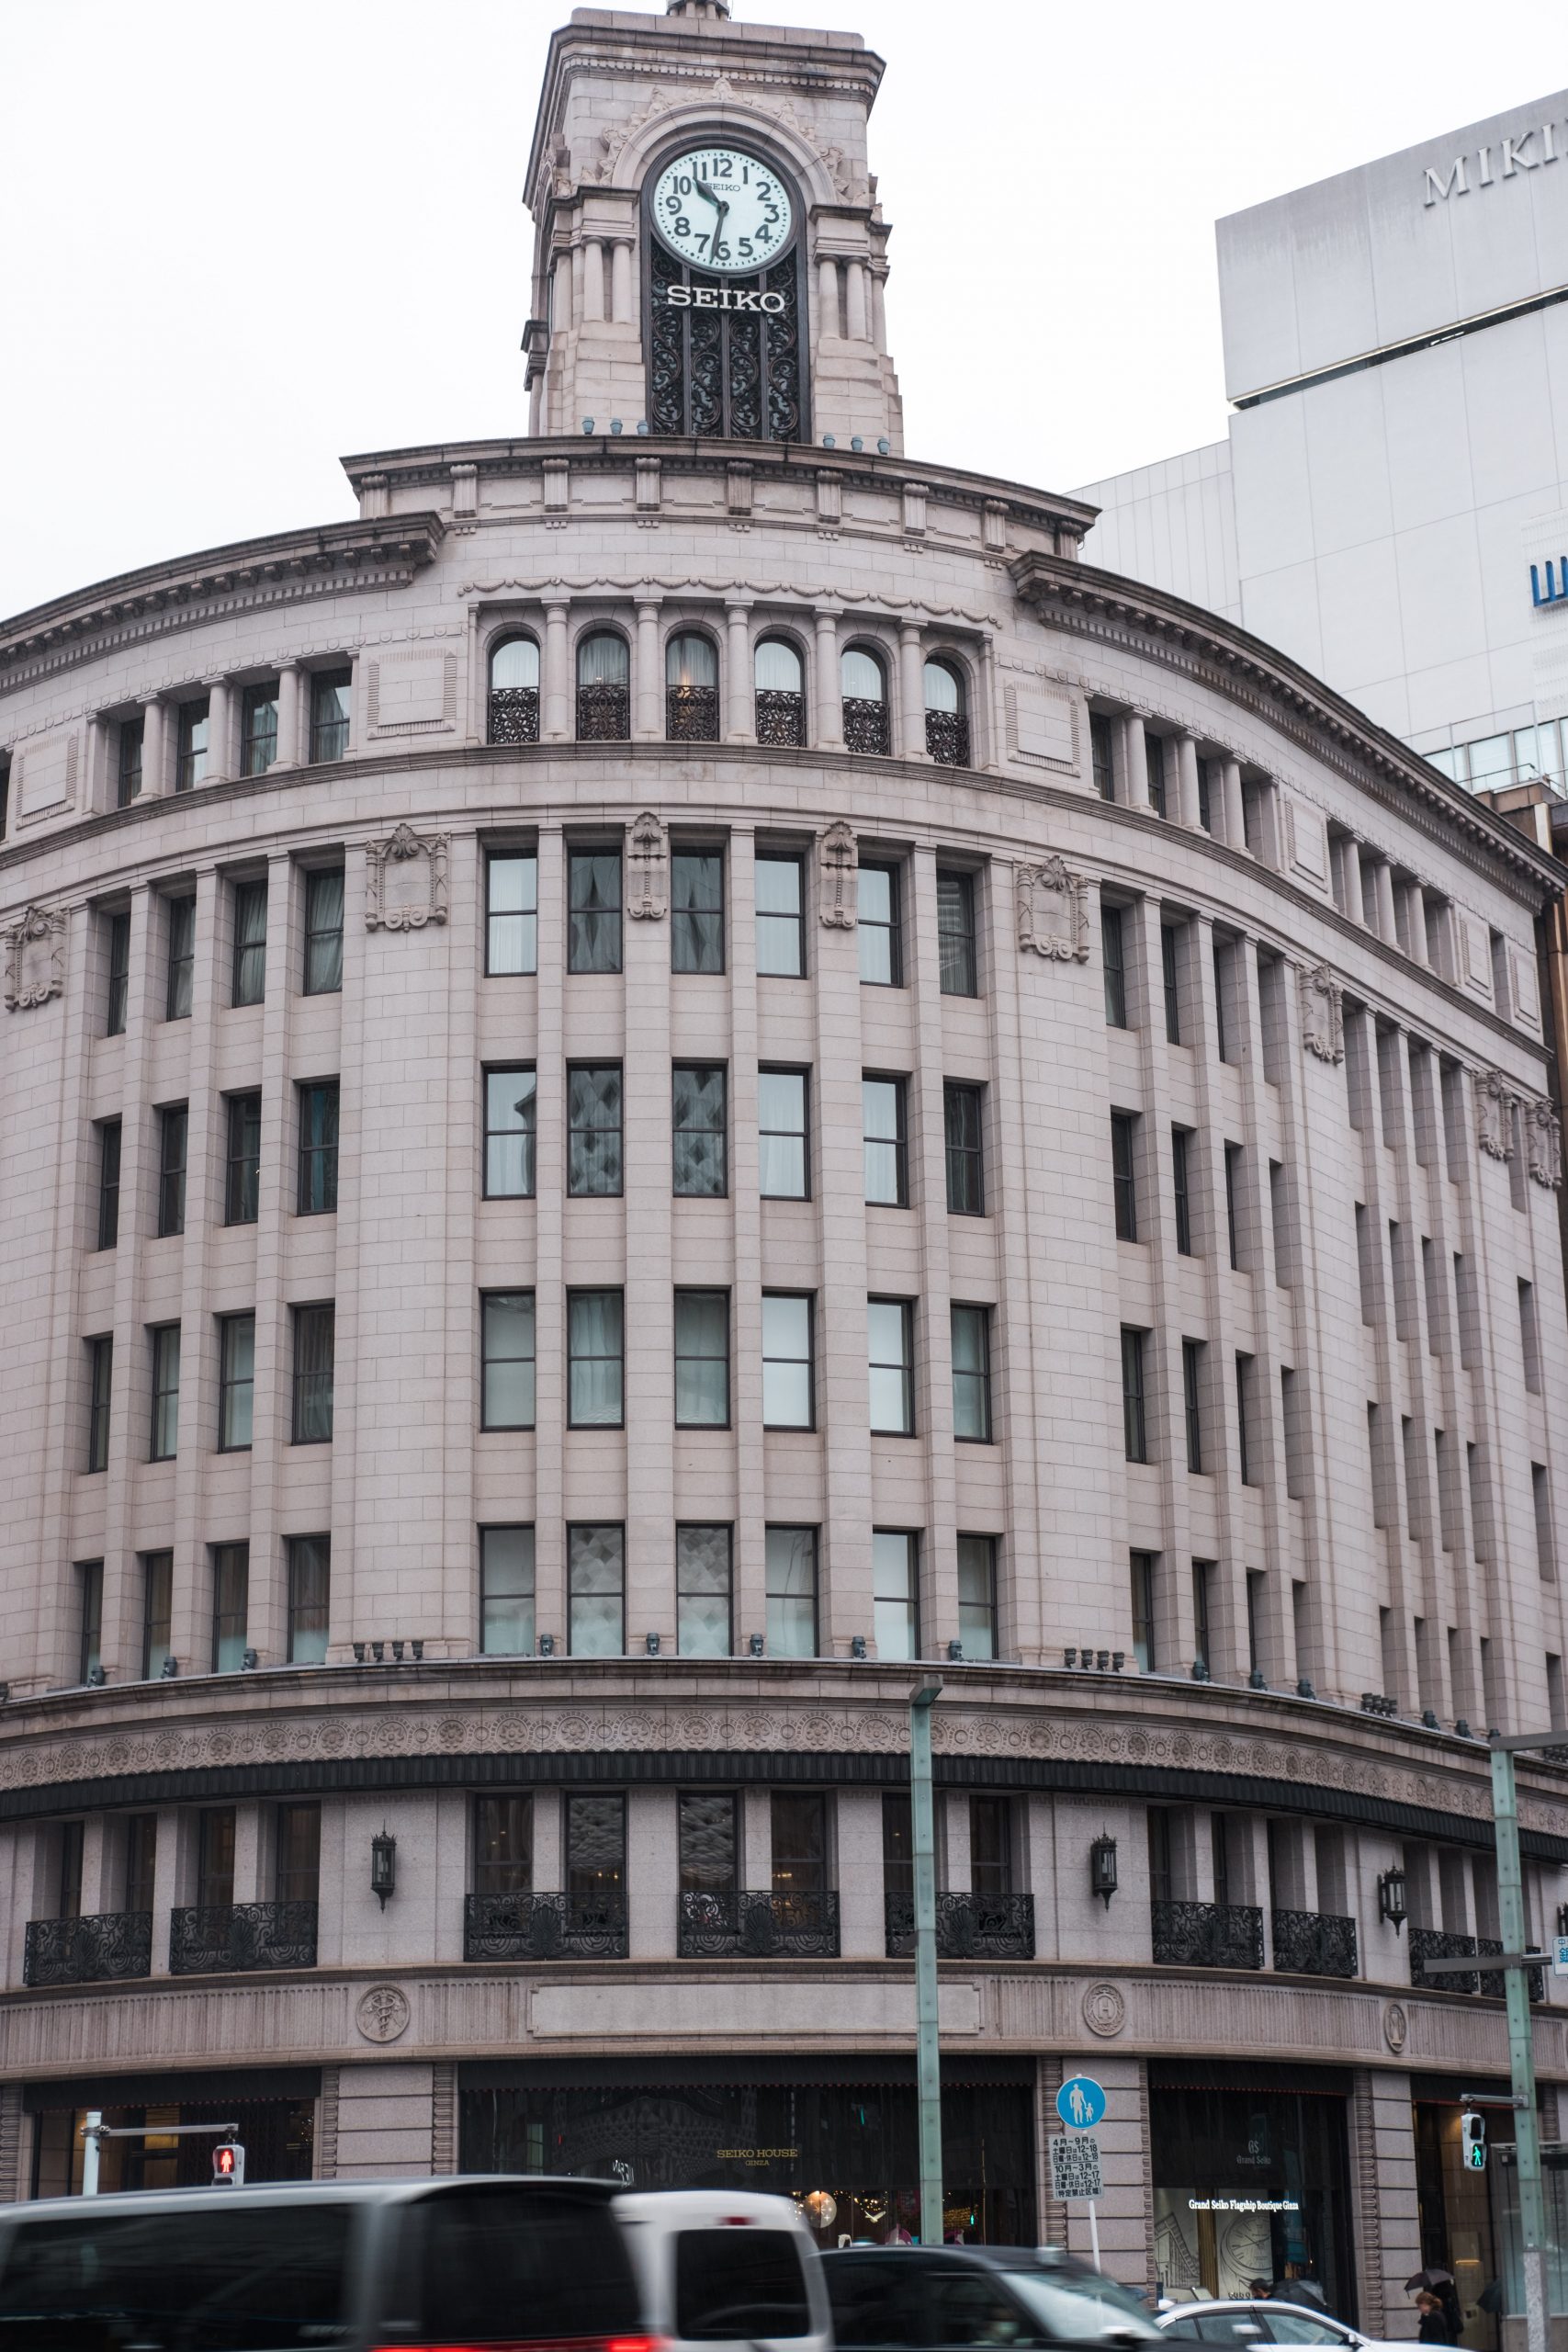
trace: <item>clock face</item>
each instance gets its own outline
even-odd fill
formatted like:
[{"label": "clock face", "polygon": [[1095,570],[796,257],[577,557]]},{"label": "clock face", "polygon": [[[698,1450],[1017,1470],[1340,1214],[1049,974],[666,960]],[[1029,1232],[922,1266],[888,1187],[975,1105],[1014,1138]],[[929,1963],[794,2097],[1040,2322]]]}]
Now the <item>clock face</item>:
[{"label": "clock face", "polygon": [[653,197],[653,217],[661,238],[673,253],[695,268],[723,274],[752,273],[774,261],[790,243],[795,227],[791,200],[773,168],[736,148],[706,147],[688,151],[671,162],[660,176]]}]

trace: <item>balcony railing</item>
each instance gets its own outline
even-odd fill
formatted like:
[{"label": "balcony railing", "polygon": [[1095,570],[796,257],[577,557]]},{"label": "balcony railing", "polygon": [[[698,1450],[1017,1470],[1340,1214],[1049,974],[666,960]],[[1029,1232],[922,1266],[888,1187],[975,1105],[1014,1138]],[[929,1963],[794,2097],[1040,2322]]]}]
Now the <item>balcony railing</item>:
[{"label": "balcony railing", "polygon": [[890,750],[889,717],[886,702],[867,698],[845,696],[842,706],[845,749],[859,753],[886,757]]},{"label": "balcony railing", "polygon": [[[1030,1894],[991,1895],[970,1893],[944,1893],[936,1897],[938,1958],[953,1960],[985,1959],[1006,1960],[1032,1959],[1035,1951],[1033,1903]],[[887,1894],[885,1899],[886,1952],[889,1957],[909,1957],[916,1950],[915,1905],[912,1894]]]},{"label": "balcony railing", "polygon": [[1359,1973],[1357,1929],[1352,1917],[1277,1909],[1272,1911],[1271,1925],[1275,1971],[1350,1979]]},{"label": "balcony railing", "polygon": [[1263,1965],[1263,1913],[1258,1906],[1156,1900],[1151,1904],[1154,1960],[1160,1964],[1200,1967],[1260,1969]]},{"label": "balcony railing", "polygon": [[24,1962],[24,1983],[28,1986],[50,1986],[148,1976],[151,1970],[152,1913],[139,1911],[65,1918],[33,1920],[27,1925]]},{"label": "balcony railing", "polygon": [[805,699],[801,694],[790,690],[757,688],[755,695],[755,720],[758,743],[765,746],[803,747],[806,741]]},{"label": "balcony railing", "polygon": [[318,1905],[302,1900],[220,1906],[192,1906],[174,1909],[171,1916],[170,1969],[173,1973],[240,1973],[274,1969],[310,1968],[316,1964]]},{"label": "balcony railing", "polygon": [[837,1892],[816,1895],[743,1891],[727,1894],[682,1893],[680,1898],[678,1949],[682,1957],[837,1957],[840,1948],[840,1910]]},{"label": "balcony railing", "polygon": [[579,741],[624,741],[630,738],[630,692],[628,684],[592,683],[578,685],[576,698],[576,732]]},{"label": "balcony railing", "polygon": [[540,699],[538,687],[491,688],[489,695],[488,741],[491,745],[526,744],[537,743],[540,736]]},{"label": "balcony railing", "polygon": [[[1427,1959],[1484,1957],[1502,1953],[1505,1948],[1499,1940],[1427,1928],[1412,1928],[1410,1934],[1410,1969],[1412,1984],[1434,1990],[1476,1994],[1503,2000],[1506,1996],[1505,1973],[1498,1971],[1464,1972],[1427,1973],[1424,1963]],[[1529,1997],[1537,2003],[1545,1999],[1544,1973],[1540,1969],[1528,1972]]]},{"label": "balcony railing", "polygon": [[716,742],[719,736],[719,699],[717,687],[693,685],[669,685],[666,694],[666,732],[668,741]]},{"label": "balcony railing", "polygon": [[969,723],[963,713],[928,708],[925,715],[928,756],[935,763],[967,767],[970,758]]},{"label": "balcony railing", "polygon": [[552,1961],[558,1959],[621,1959],[628,1955],[626,1904],[620,1895],[584,1897],[558,1893],[532,1894],[471,1894],[466,1898],[464,1955],[468,1962]]}]

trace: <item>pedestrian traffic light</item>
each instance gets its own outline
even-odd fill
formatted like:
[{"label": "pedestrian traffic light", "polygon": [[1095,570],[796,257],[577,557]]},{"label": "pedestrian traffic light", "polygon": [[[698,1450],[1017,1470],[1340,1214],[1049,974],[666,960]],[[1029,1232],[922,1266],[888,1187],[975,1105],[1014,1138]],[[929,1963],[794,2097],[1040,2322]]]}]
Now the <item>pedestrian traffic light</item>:
[{"label": "pedestrian traffic light", "polygon": [[212,2152],[212,2185],[244,2185],[245,2151],[241,2143],[231,2142],[216,2144]]},{"label": "pedestrian traffic light", "polygon": [[1468,2110],[1461,2115],[1461,2133],[1464,2169],[1479,2172],[1485,2170],[1487,2158],[1484,2115]]}]

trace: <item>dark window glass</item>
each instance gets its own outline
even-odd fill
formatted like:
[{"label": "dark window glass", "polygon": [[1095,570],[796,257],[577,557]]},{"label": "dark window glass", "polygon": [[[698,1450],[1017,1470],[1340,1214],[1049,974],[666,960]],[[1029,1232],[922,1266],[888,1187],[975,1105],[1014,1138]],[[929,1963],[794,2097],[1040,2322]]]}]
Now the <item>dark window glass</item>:
[{"label": "dark window glass", "polygon": [[532,1290],[484,1294],[481,1297],[481,1428],[486,1430],[532,1429],[536,1419],[536,1359],[535,1297]]},{"label": "dark window glass", "polygon": [[74,1919],[81,1916],[85,1845],[85,1823],[77,1820],[62,1823],[59,1833],[59,1865],[56,1912],[60,1918]]},{"label": "dark window glass", "polygon": [[1142,1551],[1133,1551],[1130,1555],[1130,1572],[1134,1656],[1138,1668],[1145,1672],[1153,1671],[1156,1659],[1155,1634],[1155,1577],[1156,1555]]},{"label": "dark window glass", "polygon": [[265,1000],[267,917],[267,886],[265,880],[237,885],[233,892],[234,931],[231,1002],[236,1007],[260,1004]]},{"label": "dark window glass", "polygon": [[970,1798],[971,1880],[974,1893],[984,1897],[1003,1897],[1012,1893],[1011,1802],[1006,1796],[976,1795]]},{"label": "dark window glass", "polygon": [[722,854],[716,852],[675,852],[671,858],[671,969],[677,973],[718,974],[725,970],[724,867]]},{"label": "dark window glass", "polygon": [[164,1018],[171,1021],[190,1017],[192,1007],[195,946],[196,902],[194,896],[184,896],[167,901],[168,947],[168,965]]},{"label": "dark window glass", "polygon": [[214,1607],[212,1653],[212,1669],[218,1672],[237,1672],[243,1668],[247,1643],[249,1543],[240,1542],[212,1547]]},{"label": "dark window glass", "polygon": [[567,1797],[565,1838],[566,1866],[565,1891],[572,1901],[587,1905],[622,1898],[626,1871],[626,1797],[617,1793],[597,1792]]},{"label": "dark window glass", "polygon": [[1226,1143],[1224,1151],[1224,1159],[1229,1262],[1233,1271],[1239,1269],[1237,1216],[1237,1189],[1242,1154],[1242,1147]]},{"label": "dark window glass", "polygon": [[573,974],[616,973],[622,969],[622,876],[620,853],[616,850],[572,851],[569,856],[569,916],[568,970]]},{"label": "dark window glass", "polygon": [[254,1369],[254,1314],[247,1313],[220,1317],[220,1395],[219,1445],[220,1451],[246,1450],[252,1445]]},{"label": "dark window glass", "polygon": [[209,771],[209,698],[205,696],[178,706],[177,714],[177,756],[175,789],[178,794],[186,792],[204,780]]},{"label": "dark window glass", "polygon": [[818,1651],[817,1608],[817,1531],[812,1527],[771,1525],[765,1531],[765,1565],[767,1617],[766,1645],[769,1656],[815,1657]]},{"label": "dark window glass", "polygon": [[488,1527],[480,1530],[480,1647],[483,1654],[533,1656],[536,1640],[536,1538],[532,1525]]},{"label": "dark window glass", "polygon": [[291,1664],[319,1664],[326,1661],[329,1630],[331,1565],[331,1537],[328,1533],[290,1537],[288,1542],[288,1656]]},{"label": "dark window glass", "polygon": [[804,870],[800,858],[793,856],[758,855],[755,867],[756,910],[756,965],[759,975],[804,978],[806,970],[804,907]]},{"label": "dark window glass", "polygon": [[1167,815],[1167,770],[1168,750],[1166,740],[1149,732],[1145,733],[1149,805],[1156,814],[1163,818]]},{"label": "dark window glass", "polygon": [[977,967],[975,878],[971,874],[939,870],[936,877],[940,986],[942,993],[972,998],[977,994]]},{"label": "dark window glass", "polygon": [[678,1798],[678,1852],[681,1893],[728,1898],[737,1890],[739,1852],[737,1800],[732,1792],[681,1792]]},{"label": "dark window glass", "polygon": [[919,1539],[912,1532],[880,1529],[873,1530],[873,1632],[879,1660],[913,1659],[919,1655]]},{"label": "dark window glass", "polygon": [[176,1236],[184,1233],[186,1221],[186,1186],[188,1138],[188,1106],[180,1104],[164,1108],[158,1113],[160,1154],[159,1162],[159,1199],[157,1230],[160,1237]]},{"label": "dark window glass", "polygon": [[532,1799],[526,1794],[478,1795],[473,1801],[474,1836],[474,1888],[479,1894],[513,1894],[531,1892],[533,1870],[532,1830]]},{"label": "dark window glass", "polygon": [[106,1017],[106,1035],[112,1036],[125,1034],[127,1020],[130,942],[130,918],[129,913],[119,913],[109,917],[107,928],[107,989]]},{"label": "dark window glass", "polygon": [[1121,1028],[1128,1027],[1123,947],[1123,920],[1122,909],[1104,907],[1101,913],[1102,955],[1106,1024]]},{"label": "dark window glass", "polygon": [[1216,772],[1218,762],[1200,756],[1197,762],[1199,820],[1204,831],[1213,832],[1213,807],[1214,796],[1220,781]]},{"label": "dark window glass", "polygon": [[262,1098],[258,1092],[228,1097],[226,1126],[225,1223],[230,1226],[256,1221],[259,1212],[259,1182]]},{"label": "dark window glass", "polygon": [[[1195,1661],[1208,1668],[1211,1657],[1210,1603],[1213,1563],[1194,1561],[1192,1565]],[[1223,1903],[1227,1899],[1226,1894],[1218,1883],[1215,1890],[1216,1900]],[[1216,1816],[1216,1826],[1221,1817]]]},{"label": "dark window glass", "polygon": [[537,858],[535,853],[493,853],[487,858],[486,971],[489,976],[533,974],[537,967]]},{"label": "dark window glass", "polygon": [[997,1543],[995,1537],[959,1533],[956,1547],[960,1643],[965,1659],[989,1659],[998,1656],[997,1582]]},{"label": "dark window glass", "polygon": [[1235,1378],[1239,1481],[1245,1485],[1252,1485],[1249,1437],[1249,1391],[1253,1360],[1251,1356],[1239,1352],[1235,1355]]},{"label": "dark window glass", "polygon": [[118,729],[116,806],[122,808],[130,805],[142,792],[144,777],[145,716],[121,721]]},{"label": "dark window glass", "polygon": [[983,1148],[983,1088],[949,1080],[943,1085],[947,1201],[950,1213],[978,1216],[984,1214]]},{"label": "dark window glass", "polygon": [[1114,800],[1114,760],[1112,722],[1109,715],[1092,712],[1089,717],[1092,776],[1098,795],[1107,803]]},{"label": "dark window glass", "polygon": [[1132,1463],[1145,1463],[1148,1460],[1145,1396],[1145,1331],[1122,1326],[1121,1336],[1125,1458]]},{"label": "dark window glass", "polygon": [[1179,975],[1178,935],[1176,926],[1167,924],[1161,926],[1162,972],[1167,1042],[1180,1045],[1181,1039]]},{"label": "dark window glass", "polygon": [[672,1076],[673,1192],[681,1196],[724,1197],[728,1189],[727,1144],[727,1071],[724,1065],[675,1064]]},{"label": "dark window glass", "polygon": [[347,668],[314,673],[311,680],[310,716],[310,763],[327,763],[345,758],[349,744],[352,672]]},{"label": "dark window glass", "polygon": [[864,1199],[869,1204],[908,1205],[906,1086],[904,1080],[863,1077],[863,1139]]},{"label": "dark window glass", "polygon": [[569,1645],[571,1656],[617,1656],[625,1653],[625,1531],[620,1525],[573,1525],[568,1531]]},{"label": "dark window glass", "polygon": [[1134,1117],[1128,1114],[1111,1113],[1111,1134],[1115,1232],[1118,1238],[1132,1241],[1138,1239],[1134,1150]]},{"label": "dark window glass", "polygon": [[538,645],[532,639],[519,636],[502,640],[492,649],[490,659],[487,741],[492,745],[538,742],[540,728],[540,663]]},{"label": "dark window glass", "polygon": [[805,2336],[813,2329],[801,2259],[794,2235],[783,2230],[764,2228],[736,2232],[710,2229],[679,2231],[675,2239],[676,2330],[682,2340],[696,2342],[728,2340],[739,2326],[779,2338]]},{"label": "dark window glass", "polygon": [[307,994],[335,993],[342,989],[344,899],[344,875],[342,867],[308,871],[305,880],[305,958],[303,992]]},{"label": "dark window glass", "polygon": [[581,639],[577,650],[576,733],[581,741],[626,741],[630,733],[629,654],[626,640],[615,632],[598,631]]},{"label": "dark window glass", "polygon": [[98,1146],[98,1190],[96,1247],[100,1251],[117,1247],[119,1206],[122,1125],[119,1119],[100,1122],[97,1129]]},{"label": "dark window glass", "polygon": [[808,1082],[806,1071],[764,1069],[759,1071],[759,1162],[760,1192],[763,1197],[805,1199],[809,1195]]},{"label": "dark window glass", "polygon": [[902,972],[899,907],[899,875],[891,865],[862,864],[858,870],[858,922],[860,977],[863,984],[900,986]]},{"label": "dark window glass", "polygon": [[111,1334],[88,1340],[89,1410],[85,1469],[91,1474],[107,1471],[109,1447],[114,1342]]},{"label": "dark window glass", "polygon": [[571,1291],[568,1299],[569,1381],[569,1427],[621,1426],[623,1417],[624,1334],[624,1298],[620,1289]]},{"label": "dark window glass", "polygon": [[85,1685],[101,1671],[103,1598],[103,1561],[91,1561],[77,1564],[80,1637],[78,1681]]},{"label": "dark window glass", "polygon": [[675,1422],[683,1427],[726,1427],[729,1419],[729,1295],[722,1290],[677,1289],[674,1299],[675,1351]]},{"label": "dark window glass", "polygon": [[1172,1129],[1172,1155],[1176,1245],[1179,1254],[1192,1254],[1190,1167],[1191,1131],[1175,1125]]},{"label": "dark window glass", "polygon": [[129,1815],[125,1825],[124,1906],[129,1913],[147,1912],[152,1910],[155,1881],[157,1815],[146,1813]]},{"label": "dark window glass", "polygon": [[275,1818],[275,1899],[280,1903],[317,1902],[319,1895],[321,1809],[319,1804],[307,1802],[278,1804]]},{"label": "dark window glass", "polygon": [[808,1295],[763,1293],[762,1297],[762,1400],[764,1427],[810,1429],[813,1425],[812,1302]]},{"label": "dark window glass", "polygon": [[869,1424],[873,1432],[908,1435],[914,1434],[913,1307],[911,1302],[874,1298],[868,1299]]},{"label": "dark window glass", "polygon": [[225,1908],[233,1903],[236,1813],[231,1806],[205,1810],[197,1815],[197,1901],[200,1907]]},{"label": "dark window glass", "polygon": [[155,1328],[152,1334],[152,1400],[150,1457],[152,1461],[174,1459],[177,1453],[181,1363],[181,1325],[175,1323]]},{"label": "dark window glass", "polygon": [[623,1187],[622,1067],[617,1063],[595,1066],[573,1065],[568,1072],[569,1162],[569,1192],[574,1195],[620,1195]]},{"label": "dark window glass", "polygon": [[1228,943],[1215,942],[1213,953],[1217,1051],[1220,1061],[1228,1063],[1232,1059],[1231,1047],[1230,990],[1233,970],[1233,952]]},{"label": "dark window glass", "polygon": [[676,1530],[677,1611],[677,1649],[681,1656],[729,1657],[733,1648],[732,1612],[731,1531],[728,1525],[684,1525]]},{"label": "dark window glass", "polygon": [[340,1097],[340,1082],[333,1079],[303,1085],[299,1088],[299,1123],[298,1210],[300,1215],[331,1214],[337,1209]]},{"label": "dark window glass", "polygon": [[299,1444],[331,1442],[333,1431],[333,1390],[335,1340],[335,1307],[331,1302],[294,1307],[294,1368],[291,1442]]},{"label": "dark window glass", "polygon": [[532,1065],[487,1069],[485,1073],[485,1198],[533,1198],[536,1188],[536,1077]]},{"label": "dark window glass", "polygon": [[990,1363],[990,1308],[954,1304],[951,1310],[954,1439],[988,1443],[993,1436]]},{"label": "dark window glass", "polygon": [[276,679],[250,686],[244,692],[242,715],[242,775],[253,776],[264,774],[278,758],[279,683]]},{"label": "dark window glass", "polygon": [[804,1897],[808,1902],[818,1903],[828,1889],[827,1861],[828,1845],[827,1800],[819,1792],[774,1792],[770,1796],[772,1892],[777,1895]]},{"label": "dark window glass", "polygon": [[1189,1472],[1200,1476],[1203,1471],[1201,1386],[1202,1342],[1184,1339],[1182,1345],[1183,1397],[1187,1462]]}]

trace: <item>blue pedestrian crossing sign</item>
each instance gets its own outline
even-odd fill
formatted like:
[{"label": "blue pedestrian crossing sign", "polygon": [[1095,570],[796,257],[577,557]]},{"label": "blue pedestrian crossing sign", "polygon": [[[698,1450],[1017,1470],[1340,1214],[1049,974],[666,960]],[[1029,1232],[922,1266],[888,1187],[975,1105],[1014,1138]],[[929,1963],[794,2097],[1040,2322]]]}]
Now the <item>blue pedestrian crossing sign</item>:
[{"label": "blue pedestrian crossing sign", "polygon": [[1076,2075],[1064,2082],[1056,2098],[1056,2110],[1063,2123],[1072,2128],[1089,2130],[1099,2124],[1105,2115],[1107,2105],[1107,2095],[1102,2086],[1092,2078]]}]

